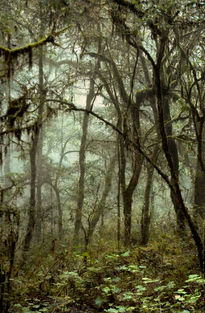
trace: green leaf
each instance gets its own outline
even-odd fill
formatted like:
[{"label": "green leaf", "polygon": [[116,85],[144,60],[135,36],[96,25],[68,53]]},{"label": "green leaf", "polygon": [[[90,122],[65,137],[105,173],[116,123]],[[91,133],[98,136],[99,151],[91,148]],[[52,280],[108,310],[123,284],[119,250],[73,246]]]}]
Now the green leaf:
[{"label": "green leaf", "polygon": [[159,279],[152,279],[145,277],[141,279],[143,280],[145,284],[159,282]]},{"label": "green leaf", "polygon": [[108,287],[105,287],[101,290],[105,293],[107,294],[112,290]]},{"label": "green leaf", "polygon": [[119,277],[115,277],[111,280],[114,282],[118,282],[122,279]]},{"label": "green leaf", "polygon": [[33,311],[32,311],[28,308],[27,307],[23,307],[22,309],[22,313],[33,313]]},{"label": "green leaf", "polygon": [[136,286],[136,289],[139,291],[145,291],[147,289],[143,286],[141,285],[137,285],[139,286]]},{"label": "green leaf", "polygon": [[146,269],[147,267],[143,265],[140,265],[139,268],[142,269]]},{"label": "green leaf", "polygon": [[90,256],[88,252],[85,252],[81,255],[84,257],[88,257],[89,259]]},{"label": "green leaf", "polygon": [[129,250],[125,252],[120,256],[126,257],[130,256],[130,251]]},{"label": "green leaf", "polygon": [[105,310],[105,312],[114,313],[118,313],[119,311],[118,310],[113,308],[108,308],[110,309]]}]

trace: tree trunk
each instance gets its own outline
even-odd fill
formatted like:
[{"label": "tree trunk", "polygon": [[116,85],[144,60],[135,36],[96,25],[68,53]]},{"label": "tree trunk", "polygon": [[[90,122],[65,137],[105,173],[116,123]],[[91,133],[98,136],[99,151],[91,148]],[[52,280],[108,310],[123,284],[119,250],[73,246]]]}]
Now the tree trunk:
[{"label": "tree trunk", "polygon": [[99,220],[101,215],[103,214],[106,202],[106,199],[110,191],[112,182],[112,178],[115,164],[116,159],[115,155],[111,160],[106,173],[105,179],[104,188],[101,198],[93,215],[90,221],[89,225],[87,239],[88,237],[88,243],[89,243],[91,239],[97,224]]},{"label": "tree trunk", "polygon": [[132,212],[132,193],[128,193],[126,190],[123,194],[123,200],[124,208],[123,206],[124,212],[124,243],[125,247],[129,247],[131,243],[131,230],[132,222],[131,224]]},{"label": "tree trunk", "polygon": [[36,238],[38,242],[41,238],[42,226],[42,202],[41,192],[42,182],[42,149],[43,141],[42,134],[42,130],[43,129],[39,130],[39,135],[37,151],[37,158],[36,156],[37,164],[37,179],[36,194],[37,198],[36,208],[36,230],[35,228]]},{"label": "tree trunk", "polygon": [[198,146],[197,162],[194,191],[194,204],[195,202],[194,214],[196,221],[200,218],[204,220],[205,218],[205,194],[204,190],[205,182],[205,122],[201,121],[198,126],[197,129],[199,135],[198,142],[199,148]]},{"label": "tree trunk", "polygon": [[[171,119],[170,109],[168,96],[165,95],[163,98],[163,104],[164,122],[167,139],[168,146],[169,152],[170,155],[173,163],[173,169],[175,172],[175,174],[178,178],[179,172],[179,167],[178,150],[175,139],[173,137],[173,131]],[[174,207],[176,215],[177,225],[177,231],[180,236],[183,236],[185,229],[185,217],[182,211],[179,209],[177,200],[173,191],[171,189],[171,197]]]},{"label": "tree trunk", "polygon": [[118,249],[120,249],[121,232],[121,194],[120,177],[120,157],[119,144],[118,147],[118,172],[117,189],[117,235]]},{"label": "tree trunk", "polygon": [[124,146],[120,148],[122,153],[121,156],[121,177],[122,195],[123,201],[124,223],[124,244],[126,247],[130,246],[131,242],[131,229],[132,225],[131,221],[132,217],[132,208],[133,194],[137,185],[139,178],[142,166],[142,158],[140,154],[138,153],[134,153],[134,161],[131,178],[127,187],[126,188],[125,181],[125,164],[122,164],[126,161],[125,160],[123,161],[124,157],[123,154]]},{"label": "tree trunk", "polygon": [[[141,224],[141,243],[142,245],[146,245],[148,243],[149,239],[149,231],[151,218],[150,213],[150,197],[152,190],[153,179],[154,167],[150,164],[148,164],[147,169],[147,179],[144,198],[144,203],[142,211]],[[158,145],[157,145],[154,150],[152,158],[152,161],[155,163],[157,159],[158,153],[158,149],[159,149]]]},{"label": "tree trunk", "polygon": [[165,128],[164,114],[163,109],[164,108],[163,101],[162,92],[161,73],[162,59],[164,52],[165,43],[168,37],[162,36],[160,44],[160,51],[158,57],[157,63],[154,69],[156,89],[159,126],[162,143],[163,152],[164,152],[168,165],[170,171],[171,179],[169,186],[179,213],[184,216],[187,222],[189,227],[198,252],[198,256],[201,270],[204,274],[205,270],[205,263],[204,248],[203,243],[198,233],[197,228],[193,222],[191,217],[186,207],[185,206],[184,202],[179,185],[179,181],[178,176],[174,167],[173,157],[171,156]]},{"label": "tree trunk", "polygon": [[[38,114],[37,121],[35,127],[32,144],[30,152],[31,179],[30,188],[30,199],[29,218],[27,226],[25,239],[24,242],[24,252],[27,252],[29,249],[33,234],[35,223],[36,225],[36,188],[37,164],[37,154],[39,151],[39,159],[42,155],[42,144],[40,139],[40,149],[38,152],[40,134],[42,130],[42,116],[45,97],[43,86],[43,49],[42,45],[39,49],[40,56],[39,57],[39,87],[40,101],[38,110]],[[37,191],[38,199],[38,203],[37,212],[38,222],[37,226],[38,236],[40,236],[41,222],[40,218],[41,214],[41,182],[39,178]],[[38,165],[42,163],[40,162]]]},{"label": "tree trunk", "polygon": [[63,216],[61,204],[60,193],[57,187],[58,186],[53,186],[53,187],[55,191],[57,203],[58,215],[58,235],[60,240],[62,239],[63,235]]},{"label": "tree trunk", "polygon": [[30,152],[30,165],[31,171],[30,190],[30,202],[28,214],[28,223],[27,225],[23,248],[24,252],[28,252],[32,238],[34,228],[35,224],[35,210],[36,198],[35,200],[36,192],[35,188],[36,178],[36,156],[37,152],[38,134],[39,132],[37,127],[36,132],[36,134],[35,132]]},{"label": "tree trunk", "polygon": [[[131,223],[132,215],[132,208],[133,194],[137,186],[142,167],[143,159],[142,155],[136,150],[131,152],[130,154],[132,158],[132,172],[131,177],[128,184],[126,184],[126,179],[125,175],[126,171],[126,159],[125,154],[126,144],[122,138],[119,140],[120,146],[120,176],[122,191],[123,204],[124,216],[124,244],[127,248],[131,243],[131,233],[132,221]],[[140,101],[135,104],[130,102],[131,113],[132,131],[130,135],[132,136],[132,140],[138,142],[140,135],[140,124],[139,113]],[[124,131],[126,131],[127,126],[127,122],[128,121],[124,120]]]},{"label": "tree trunk", "polygon": [[[78,245],[79,241],[79,234],[81,226],[82,220],[82,214],[84,199],[84,195],[85,173],[85,162],[86,144],[88,128],[89,114],[85,113],[84,114],[82,130],[82,135],[80,148],[79,157],[79,161],[80,173],[78,185],[78,194],[76,211],[75,216],[74,234],[73,239],[73,244],[74,246]],[[91,110],[95,94],[94,89],[94,79],[90,77],[90,83],[89,92],[86,99],[86,110]]]},{"label": "tree trunk", "polygon": [[[44,76],[43,59],[43,48],[42,45],[39,49],[39,90],[40,100],[38,114],[38,122],[40,126],[41,124],[41,129],[39,129],[38,143],[37,154],[37,205],[36,209],[37,213],[36,220],[36,230],[37,240],[40,240],[41,236],[41,221],[42,201],[41,197],[42,177],[42,160],[43,138],[42,117],[42,116],[45,99],[44,85],[44,81],[43,74]],[[43,32],[42,17],[42,11],[41,14],[41,33]]]}]

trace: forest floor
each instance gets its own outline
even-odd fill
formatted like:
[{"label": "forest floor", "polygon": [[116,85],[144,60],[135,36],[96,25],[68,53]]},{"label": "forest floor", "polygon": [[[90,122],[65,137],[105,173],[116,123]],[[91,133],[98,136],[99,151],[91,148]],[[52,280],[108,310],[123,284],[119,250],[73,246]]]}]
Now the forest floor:
[{"label": "forest floor", "polygon": [[203,313],[205,306],[205,280],[200,274],[196,252],[191,243],[188,245],[171,236],[167,235],[152,242],[146,247],[138,246],[131,249],[116,249],[114,243],[97,243],[87,251],[81,252],[60,246],[52,253],[45,252],[39,255],[39,249],[33,250],[33,256],[12,282],[11,302],[10,313],[39,313],[43,312],[52,313],[88,313],[105,312],[112,313],[165,312],[169,313],[179,312],[183,313],[196,312]]}]

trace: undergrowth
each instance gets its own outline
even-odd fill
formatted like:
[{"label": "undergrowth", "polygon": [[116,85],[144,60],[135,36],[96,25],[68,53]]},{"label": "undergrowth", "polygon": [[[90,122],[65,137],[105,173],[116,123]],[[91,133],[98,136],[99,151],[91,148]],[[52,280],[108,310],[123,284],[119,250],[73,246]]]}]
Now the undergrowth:
[{"label": "undergrowth", "polygon": [[108,249],[102,249],[101,253],[92,247],[91,251],[79,252],[64,248],[60,252],[48,255],[44,258],[36,254],[21,274],[13,279],[12,286],[13,303],[9,312],[23,313],[42,312],[54,313],[61,312],[74,312],[68,309],[74,307],[87,312],[129,313],[146,312],[179,312],[183,313],[196,312],[204,312],[204,293],[205,279],[200,276],[194,249],[166,236],[145,247],[138,247],[127,250],[116,250],[110,244]]}]

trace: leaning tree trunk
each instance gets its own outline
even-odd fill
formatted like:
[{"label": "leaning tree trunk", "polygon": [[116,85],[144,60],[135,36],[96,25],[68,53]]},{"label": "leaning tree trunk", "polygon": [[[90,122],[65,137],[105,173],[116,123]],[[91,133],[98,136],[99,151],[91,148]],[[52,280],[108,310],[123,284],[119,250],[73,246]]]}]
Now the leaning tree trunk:
[{"label": "leaning tree trunk", "polygon": [[158,115],[159,123],[159,127],[162,143],[162,148],[166,158],[170,172],[171,179],[169,185],[171,191],[177,208],[181,215],[184,215],[186,221],[189,227],[198,252],[198,256],[201,270],[204,274],[205,270],[205,263],[204,248],[202,240],[192,219],[185,205],[179,185],[179,179],[175,169],[173,159],[170,153],[169,142],[168,144],[167,136],[165,128],[164,113],[164,109],[162,91],[161,73],[162,69],[162,58],[164,54],[165,45],[167,38],[164,34],[161,38],[160,43],[159,53],[156,65],[154,67],[155,82],[157,102]]},{"label": "leaning tree trunk", "polygon": [[[163,98],[163,104],[164,122],[168,145],[169,153],[171,157],[173,165],[173,169],[175,172],[175,174],[178,178],[179,172],[179,167],[178,150],[175,139],[173,137],[173,131],[171,119],[170,109],[168,96],[165,95]],[[174,192],[171,189],[171,197],[174,207],[176,215],[177,225],[177,233],[181,236],[183,236],[185,229],[185,217],[183,213],[179,208]]]}]

